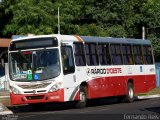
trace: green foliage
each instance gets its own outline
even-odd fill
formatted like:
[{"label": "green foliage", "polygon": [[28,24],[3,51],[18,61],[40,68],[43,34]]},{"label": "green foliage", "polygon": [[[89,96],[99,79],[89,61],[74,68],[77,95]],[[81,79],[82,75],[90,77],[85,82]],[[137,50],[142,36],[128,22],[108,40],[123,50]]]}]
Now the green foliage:
[{"label": "green foliage", "polygon": [[[2,10],[6,12],[3,16],[9,15],[10,17],[8,21],[2,29],[4,34],[9,34],[7,33],[16,34],[25,34],[29,33],[40,34],[44,34],[57,33],[57,10],[60,6],[60,16],[61,34],[73,34],[94,35],[98,35],[116,37],[126,37],[141,38],[141,30],[142,26],[149,27],[154,27],[160,24],[159,20],[160,12],[159,13],[160,4],[159,0],[147,0],[149,1],[144,0],[138,1],[140,0],[131,0],[133,1],[125,0],[114,1],[112,0],[80,0],[82,1],[76,0],[66,0],[68,1],[60,0],[4,0],[0,5],[0,9],[4,9]],[[0,11],[0,17],[2,14]]]},{"label": "green foliage", "polygon": [[114,25],[112,26],[108,28],[107,27],[107,32],[109,36],[116,37],[126,37],[127,36],[125,30],[123,26],[118,25]]},{"label": "green foliage", "polygon": [[96,36],[107,36],[107,32],[102,28],[100,26],[96,26],[96,24],[86,24],[84,25],[80,27],[79,26],[79,30],[78,34],[83,35]]},{"label": "green foliage", "polygon": [[38,2],[31,0],[18,0],[14,5],[10,5],[5,11],[7,15],[8,14],[11,12],[12,12],[13,16],[10,22],[5,26],[4,33],[7,34],[8,32],[14,34],[25,34],[29,33],[40,34],[46,34],[53,33],[53,32],[56,27],[57,22],[55,22],[55,12],[53,8],[52,7],[53,3],[49,1],[41,0],[38,1]]},{"label": "green foliage", "polygon": [[148,36],[148,40],[149,38],[152,42],[153,47],[154,49],[154,53],[155,59],[157,62],[160,61],[160,38],[157,38],[155,34],[151,34]]}]

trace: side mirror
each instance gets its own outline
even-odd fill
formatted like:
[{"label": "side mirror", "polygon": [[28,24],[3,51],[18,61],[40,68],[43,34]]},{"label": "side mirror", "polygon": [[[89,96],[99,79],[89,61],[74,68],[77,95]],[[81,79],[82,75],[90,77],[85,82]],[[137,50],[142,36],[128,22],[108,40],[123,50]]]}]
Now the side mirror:
[{"label": "side mirror", "polygon": [[4,59],[1,59],[1,64],[4,69],[5,66]]}]

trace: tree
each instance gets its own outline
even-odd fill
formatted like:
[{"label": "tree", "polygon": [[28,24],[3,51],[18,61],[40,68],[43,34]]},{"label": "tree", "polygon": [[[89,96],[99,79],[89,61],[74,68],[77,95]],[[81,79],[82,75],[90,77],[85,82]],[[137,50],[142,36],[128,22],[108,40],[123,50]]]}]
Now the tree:
[{"label": "tree", "polygon": [[160,25],[159,18],[160,14],[159,10],[160,6],[160,0],[131,0],[133,1],[125,0],[117,0],[119,1],[108,0],[51,0],[3,0],[3,7],[0,6],[0,8],[3,12],[3,17],[8,18],[6,22],[0,28],[6,36],[8,33],[15,34],[25,34],[29,33],[40,34],[46,34],[57,33],[57,12],[58,6],[60,9],[60,18],[61,34],[72,34],[93,35],[114,37],[124,37],[141,38],[142,26],[144,26],[147,28],[155,27]]},{"label": "tree", "polygon": [[147,30],[147,38],[151,40],[153,45],[154,51],[155,60],[158,61],[160,61],[160,20],[159,22],[160,16],[160,1],[158,0],[147,0],[147,3],[144,4],[143,11],[143,15],[145,19],[144,20],[146,24]]},{"label": "tree", "polygon": [[[12,3],[12,6],[15,2],[15,0],[4,0],[0,2],[0,36],[3,37],[4,37],[4,34],[3,33],[5,25],[7,25],[10,20],[11,20],[12,16],[12,14],[11,13],[7,14],[5,14],[5,9],[8,8]],[[6,37],[10,37],[11,35],[7,33]]]},{"label": "tree", "polygon": [[86,25],[87,24],[83,25],[79,28],[79,30],[78,34],[82,35],[86,36],[84,35],[95,36],[107,36],[107,32],[102,28],[101,27],[96,25],[97,24],[88,24]]},{"label": "tree", "polygon": [[11,13],[13,14],[12,18],[9,23],[5,26],[4,32],[5,34],[9,33],[16,34],[25,34],[29,33],[40,34],[46,34],[53,33],[55,29],[57,24],[56,20],[54,16],[57,11],[56,11],[52,8],[53,4],[50,0],[29,0],[17,0],[14,5],[10,4],[10,6],[6,9],[5,10],[6,14],[10,14]]}]

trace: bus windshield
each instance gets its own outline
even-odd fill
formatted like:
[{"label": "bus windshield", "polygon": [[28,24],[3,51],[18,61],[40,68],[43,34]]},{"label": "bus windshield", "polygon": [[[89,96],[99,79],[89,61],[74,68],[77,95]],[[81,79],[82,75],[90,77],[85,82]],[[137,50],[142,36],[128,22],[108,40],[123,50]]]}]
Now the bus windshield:
[{"label": "bus windshield", "polygon": [[10,79],[16,81],[35,81],[44,80],[56,77],[60,74],[59,54],[59,53],[57,48],[53,48],[55,49],[38,50],[28,51],[15,52],[11,52],[9,55],[10,62],[9,64],[10,70],[9,68],[10,75]]}]

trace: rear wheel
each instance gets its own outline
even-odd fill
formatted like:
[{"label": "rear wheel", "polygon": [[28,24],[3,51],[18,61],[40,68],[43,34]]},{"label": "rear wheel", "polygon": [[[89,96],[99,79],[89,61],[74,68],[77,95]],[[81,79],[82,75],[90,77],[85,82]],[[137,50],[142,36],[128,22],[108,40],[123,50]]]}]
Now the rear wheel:
[{"label": "rear wheel", "polygon": [[80,94],[79,98],[80,98],[78,102],[76,103],[76,107],[79,108],[84,108],[86,106],[87,102],[87,87],[85,86],[81,86],[80,89]]},{"label": "rear wheel", "polygon": [[133,85],[130,81],[127,86],[127,95],[125,97],[124,101],[128,103],[130,103],[134,101],[134,90]]}]

